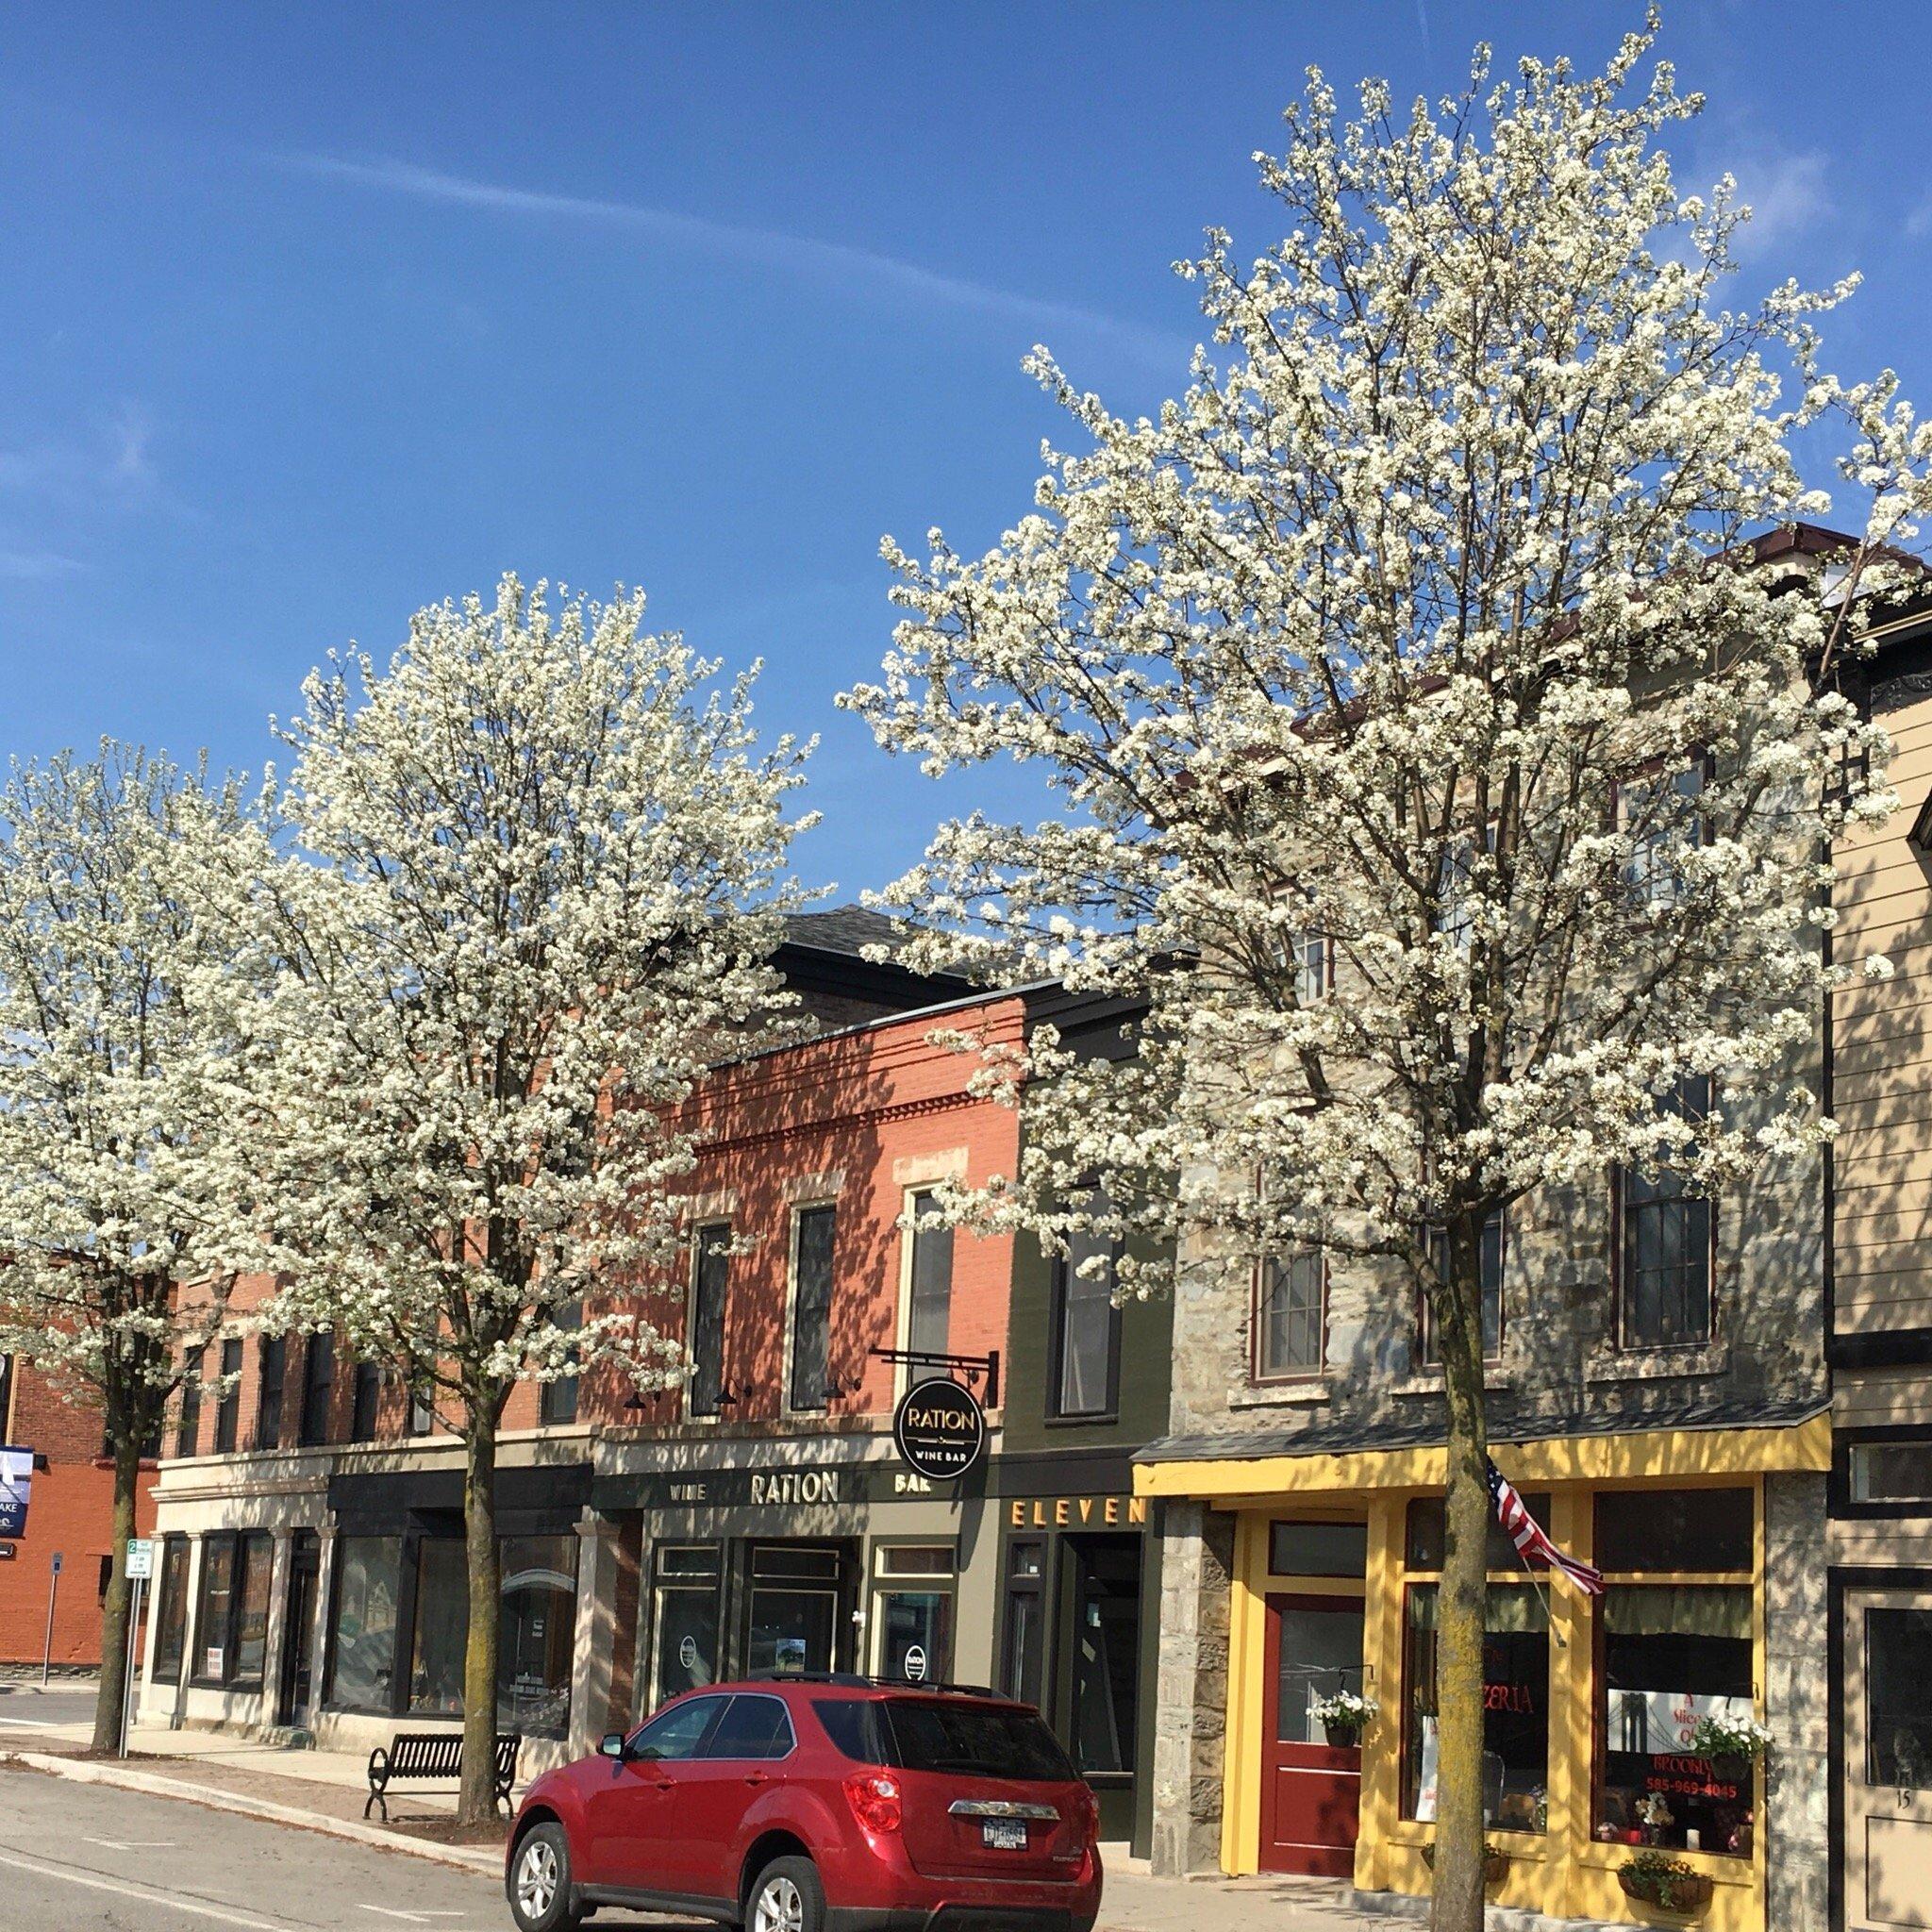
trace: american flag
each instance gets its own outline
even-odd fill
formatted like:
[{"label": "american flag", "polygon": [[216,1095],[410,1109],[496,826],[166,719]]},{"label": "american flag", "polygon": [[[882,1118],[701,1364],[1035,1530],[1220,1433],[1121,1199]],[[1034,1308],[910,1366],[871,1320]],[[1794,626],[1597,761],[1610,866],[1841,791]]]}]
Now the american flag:
[{"label": "american flag", "polygon": [[1585,1595],[1594,1597],[1605,1592],[1604,1577],[1596,1568],[1561,1551],[1534,1520],[1516,1489],[1491,1460],[1487,1463],[1489,1485],[1500,1524],[1525,1562],[1541,1560],[1561,1574]]}]

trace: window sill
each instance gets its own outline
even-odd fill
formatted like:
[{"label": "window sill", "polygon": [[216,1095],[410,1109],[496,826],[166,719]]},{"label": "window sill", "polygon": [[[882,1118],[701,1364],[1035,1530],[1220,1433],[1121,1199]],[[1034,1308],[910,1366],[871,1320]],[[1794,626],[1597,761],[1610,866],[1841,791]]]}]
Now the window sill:
[{"label": "window sill", "polygon": [[1607,1383],[1715,1375],[1728,1372],[1730,1352],[1726,1343],[1708,1343],[1653,1349],[1607,1350],[1590,1357],[1585,1364],[1585,1380],[1591,1383]]},{"label": "window sill", "polygon": [[1117,1409],[1088,1414],[1050,1414],[1042,1417],[1042,1426],[1049,1429],[1117,1426],[1119,1420]]},{"label": "window sill", "polygon": [[1228,1399],[1230,1408],[1250,1408],[1282,1407],[1310,1407],[1322,1405],[1331,1398],[1326,1377],[1312,1377],[1307,1379],[1257,1384],[1231,1392]]},{"label": "window sill", "polygon": [[[1431,1371],[1414,1374],[1391,1384],[1389,1392],[1396,1396],[1415,1396],[1441,1395],[1445,1391],[1445,1380],[1442,1373]],[[1486,1391],[1507,1391],[1515,1386],[1514,1375],[1499,1364],[1491,1363],[1485,1366],[1483,1384]]]}]

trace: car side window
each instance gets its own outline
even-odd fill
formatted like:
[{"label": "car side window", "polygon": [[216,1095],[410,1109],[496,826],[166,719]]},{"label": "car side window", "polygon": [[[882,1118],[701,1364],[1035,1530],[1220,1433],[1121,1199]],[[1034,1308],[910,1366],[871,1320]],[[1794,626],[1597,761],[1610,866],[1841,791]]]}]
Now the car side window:
[{"label": "car side window", "polygon": [[633,1736],[626,1755],[632,1757],[658,1761],[689,1759],[698,1755],[700,1745],[727,1699],[711,1695],[679,1703],[660,1712]]},{"label": "car side window", "polygon": [[787,1756],[795,1741],[787,1707],[781,1699],[769,1695],[741,1694],[732,1697],[729,1707],[705,1744],[703,1754],[706,1758],[774,1759]]}]

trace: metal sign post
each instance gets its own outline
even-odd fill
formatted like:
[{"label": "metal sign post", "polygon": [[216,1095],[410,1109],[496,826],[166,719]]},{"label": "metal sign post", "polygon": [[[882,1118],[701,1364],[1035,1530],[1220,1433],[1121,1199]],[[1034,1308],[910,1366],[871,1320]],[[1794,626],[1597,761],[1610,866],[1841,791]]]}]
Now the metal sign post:
[{"label": "metal sign post", "polygon": [[143,1590],[152,1569],[153,1543],[149,1539],[128,1539],[125,1547],[125,1572],[131,1587],[126,1635],[126,1652],[119,1756],[125,1759],[128,1755],[134,1689],[139,1659],[139,1635]]},{"label": "metal sign post", "polygon": [[50,1570],[50,1585],[43,1657],[42,1689],[47,1689],[50,1675],[51,1651],[58,1577],[62,1569],[63,1552],[52,1552]]}]

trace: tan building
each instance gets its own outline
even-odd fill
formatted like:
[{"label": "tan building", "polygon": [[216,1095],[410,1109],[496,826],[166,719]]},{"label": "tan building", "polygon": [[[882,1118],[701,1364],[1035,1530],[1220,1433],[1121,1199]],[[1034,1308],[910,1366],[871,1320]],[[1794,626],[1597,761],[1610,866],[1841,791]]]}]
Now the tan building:
[{"label": "tan building", "polygon": [[1932,1924],[1932,1215],[1927,1207],[1932,1170],[1932,608],[1888,625],[1870,674],[1870,705],[1896,743],[1890,774],[1903,808],[1882,829],[1843,841],[1836,943],[1844,958],[1882,948],[1895,970],[1890,980],[1851,988],[1835,997],[1827,1039],[1827,1102],[1840,1127],[1832,1157],[1832,1216],[1824,1259],[1834,1422],[1829,1537],[1831,1729],[1837,1748],[1829,1795],[1834,1925],[1855,1932]]}]

